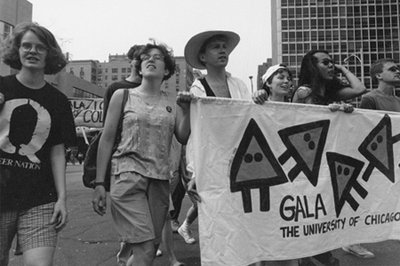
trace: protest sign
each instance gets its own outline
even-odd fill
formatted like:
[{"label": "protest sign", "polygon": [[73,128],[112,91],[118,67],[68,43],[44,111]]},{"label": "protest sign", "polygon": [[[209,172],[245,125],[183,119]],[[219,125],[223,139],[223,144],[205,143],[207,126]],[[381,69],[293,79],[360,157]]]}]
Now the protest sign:
[{"label": "protest sign", "polygon": [[211,98],[201,98],[191,103],[191,117],[194,164],[197,188],[202,200],[199,206],[199,230],[202,265],[244,265],[263,260],[279,260],[306,257],[345,246],[349,244],[373,242],[391,239],[400,239],[400,169],[400,113],[356,109],[353,113],[332,112],[325,106],[267,102],[262,105],[240,100]]},{"label": "protest sign", "polygon": [[73,114],[76,126],[94,127],[99,128],[103,127],[103,98],[70,98],[69,100]]}]

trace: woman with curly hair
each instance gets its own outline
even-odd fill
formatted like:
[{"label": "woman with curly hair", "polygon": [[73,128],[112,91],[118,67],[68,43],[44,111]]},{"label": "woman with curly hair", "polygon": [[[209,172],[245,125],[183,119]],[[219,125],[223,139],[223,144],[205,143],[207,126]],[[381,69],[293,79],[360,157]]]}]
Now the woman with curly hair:
[{"label": "woman with curly hair", "polygon": [[44,74],[57,74],[66,64],[66,60],[59,46],[52,33],[45,28],[34,23],[24,23],[16,26],[12,33],[4,41],[1,48],[1,53],[4,63],[20,71],[15,75],[0,77],[0,91],[4,96],[4,105],[0,112],[0,265],[7,265],[10,247],[15,236],[17,241],[17,253],[23,253],[24,265],[52,265],[58,232],[63,228],[67,221],[65,174],[65,147],[75,145],[76,139],[74,123],[71,109],[67,97],[45,81]]},{"label": "woman with curly hair", "polygon": [[[124,90],[117,90],[112,96],[98,150],[96,186],[92,201],[94,210],[101,215],[105,214],[106,206],[106,192],[104,186],[104,178],[107,167],[107,163],[112,155],[112,179],[110,191],[111,211],[113,221],[121,242],[126,245],[125,250],[130,250],[133,255],[133,260],[128,262],[134,265],[151,265],[155,257],[156,251],[160,243],[162,230],[169,207],[169,152],[174,134],[180,143],[186,143],[190,132],[190,123],[189,104],[192,96],[186,92],[179,93],[175,103],[175,99],[167,92],[161,90],[162,82],[172,76],[175,70],[175,61],[171,50],[164,45],[158,44],[147,44],[140,51],[136,65],[136,70],[142,79],[142,83],[134,89],[129,90],[127,102],[121,114],[121,110]],[[123,118],[121,138],[114,153],[112,152],[120,114]],[[125,261],[119,260],[118,264],[125,265]]]}]

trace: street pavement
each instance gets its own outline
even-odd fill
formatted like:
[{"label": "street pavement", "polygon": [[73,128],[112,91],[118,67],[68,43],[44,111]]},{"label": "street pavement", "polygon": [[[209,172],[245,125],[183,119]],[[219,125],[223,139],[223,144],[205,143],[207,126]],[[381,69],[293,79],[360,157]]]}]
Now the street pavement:
[{"label": "street pavement", "polygon": [[[68,165],[67,170],[67,180],[68,200],[69,220],[67,226],[60,232],[58,245],[55,256],[54,266],[116,266],[116,260],[115,256],[118,250],[119,244],[111,220],[110,211],[108,207],[106,215],[102,217],[93,212],[91,202],[92,190],[84,187],[81,180],[82,174],[82,165]],[[400,241],[394,240],[363,245],[375,253],[376,258],[372,259],[360,259],[354,256],[347,254],[340,249],[334,250],[334,256],[340,259],[340,266],[355,266],[359,265],[372,266],[400,266]],[[174,234],[174,239],[175,253],[179,261],[184,263],[188,266],[194,266],[201,265],[200,260],[200,251],[198,241],[192,245],[187,245],[178,234]],[[165,254],[165,250],[161,247],[164,252],[164,254],[155,260],[154,266],[169,266],[168,258]],[[182,206],[179,221],[182,222],[187,210],[190,206],[190,200],[185,196]],[[15,256],[11,253],[9,266],[16,266],[23,265],[21,256]],[[195,238],[198,240],[198,226],[196,221],[192,227]]]}]

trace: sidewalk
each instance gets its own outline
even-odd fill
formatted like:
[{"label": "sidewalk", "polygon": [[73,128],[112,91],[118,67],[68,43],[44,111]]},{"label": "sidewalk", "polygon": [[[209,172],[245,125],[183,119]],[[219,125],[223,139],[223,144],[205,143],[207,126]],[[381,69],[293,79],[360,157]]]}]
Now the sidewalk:
[{"label": "sidewalk", "polygon": [[[102,217],[93,212],[91,201],[92,190],[84,187],[81,180],[82,172],[82,165],[68,165],[67,172],[68,203],[69,215],[69,221],[67,225],[60,234],[59,241],[55,256],[54,266],[116,266],[116,260],[115,256],[119,248],[119,244],[111,220],[110,211],[108,207],[106,215]],[[368,266],[396,266],[400,265],[400,241],[394,240],[364,245],[376,254],[376,258],[372,259],[360,259],[354,256],[347,254],[340,249],[334,250],[334,256],[340,259],[340,266],[347,266],[363,265]],[[200,266],[200,253],[198,241],[193,245],[188,245],[184,241],[178,234],[174,234],[174,239],[175,251],[177,258],[188,266]],[[183,202],[179,221],[182,222],[187,210],[191,204],[189,199],[186,196]],[[164,255],[156,259],[154,266],[168,266],[168,259],[162,247]],[[11,254],[9,266],[18,266],[22,265],[22,260],[21,256],[15,256]],[[198,239],[197,219],[192,230],[197,241]]]},{"label": "sidewalk", "polygon": [[[69,220],[67,226],[61,231],[54,261],[54,266],[90,266],[94,265],[103,266],[116,266],[116,255],[119,245],[111,220],[109,206],[106,215],[102,217],[98,215],[93,211],[91,202],[92,190],[84,187],[81,180],[82,172],[82,165],[68,165],[67,170],[68,208],[69,212]],[[198,241],[194,245],[187,245],[184,241],[178,234],[174,234],[174,242],[176,255],[179,260],[187,265],[200,265],[200,254]],[[161,248],[164,254],[156,259],[154,266],[168,266],[168,259],[162,246]],[[183,221],[187,210],[191,204],[189,199],[185,196],[179,221]],[[17,266],[22,265],[22,256],[15,256],[11,253],[9,266]],[[197,223],[193,225],[193,232],[197,240],[198,240]]]}]

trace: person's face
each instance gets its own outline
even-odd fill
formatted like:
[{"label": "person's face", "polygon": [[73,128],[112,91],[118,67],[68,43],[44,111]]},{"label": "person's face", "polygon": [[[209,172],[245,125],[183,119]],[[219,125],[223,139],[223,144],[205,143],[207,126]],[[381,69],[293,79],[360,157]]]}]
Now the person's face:
[{"label": "person's face", "polygon": [[292,79],[288,72],[289,71],[283,71],[280,73],[278,73],[274,75],[271,81],[272,82],[266,85],[271,88],[271,92],[272,94],[282,96],[288,96],[291,91],[292,83]]},{"label": "person's face", "polygon": [[159,77],[163,78],[164,76],[168,74],[168,70],[166,69],[165,68],[164,56],[161,51],[155,48],[149,50],[146,54],[142,54],[140,57],[142,61],[141,64],[141,71],[140,71],[143,77],[143,78],[150,77]]},{"label": "person's face", "polygon": [[376,75],[377,79],[390,84],[400,84],[400,67],[393,62],[386,62],[383,67],[382,72]]},{"label": "person's face", "polygon": [[19,50],[19,55],[22,66],[22,68],[25,68],[33,70],[44,70],[46,63],[46,58],[48,53],[48,49],[45,44],[41,42],[37,36],[31,31],[27,31],[22,38]]},{"label": "person's face", "polygon": [[322,78],[327,80],[331,80],[334,78],[335,74],[335,66],[331,58],[328,54],[320,52],[314,54],[314,57],[318,60],[317,65],[320,74]]},{"label": "person's face", "polygon": [[200,59],[205,65],[209,65],[217,67],[226,67],[228,63],[229,59],[229,55],[227,51],[227,45],[225,40],[221,39],[215,39],[217,40],[212,40],[206,45],[204,53],[200,54]]}]

